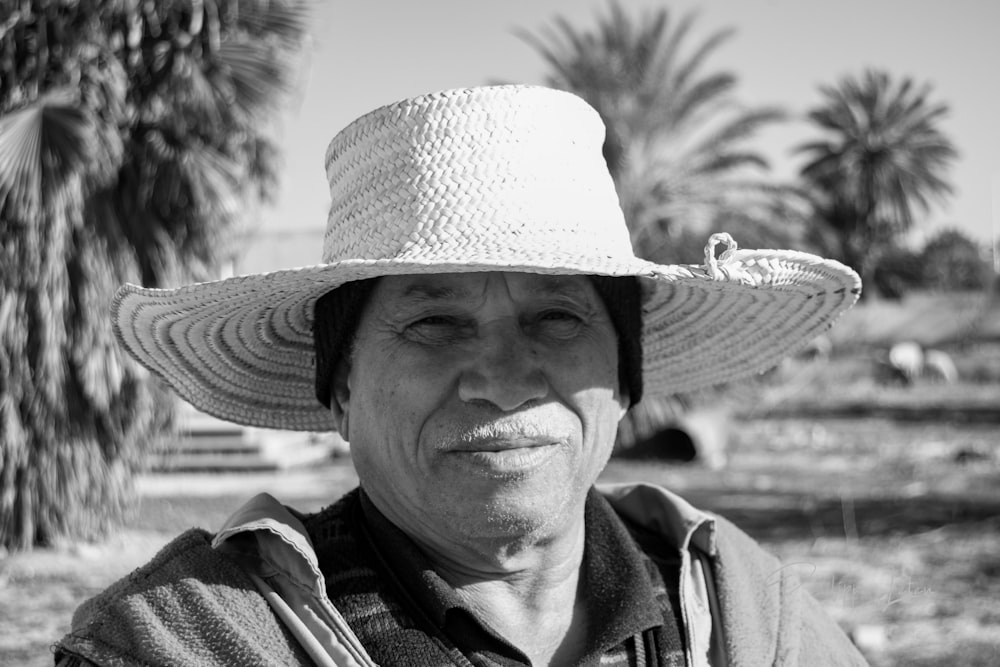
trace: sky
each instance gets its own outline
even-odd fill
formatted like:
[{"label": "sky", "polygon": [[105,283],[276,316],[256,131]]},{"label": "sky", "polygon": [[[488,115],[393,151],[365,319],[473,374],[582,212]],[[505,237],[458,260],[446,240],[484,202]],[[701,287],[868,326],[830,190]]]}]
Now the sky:
[{"label": "sky", "polygon": [[[666,5],[676,18],[689,10],[698,12],[690,44],[695,44],[723,27],[737,30],[707,63],[709,70],[730,70],[738,76],[737,98],[749,105],[778,105],[792,114],[793,120],[762,134],[754,147],[769,157],[776,177],[792,177],[801,163],[792,147],[818,136],[802,116],[822,100],[817,88],[874,66],[933,85],[932,101],[948,104],[950,112],[940,125],[961,153],[949,173],[956,193],[931,211],[917,231],[916,240],[943,227],[957,227],[984,244],[1000,232],[1000,157],[1000,4],[994,0],[720,0],[660,2],[620,0],[625,9],[639,13]],[[280,117],[276,135],[283,153],[279,195],[273,205],[261,210],[260,240],[280,232],[295,234],[323,229],[330,200],[323,168],[323,154],[331,138],[353,119],[381,105],[428,92],[497,82],[542,83],[547,69],[541,57],[515,33],[521,29],[536,34],[561,16],[580,29],[589,28],[607,11],[607,0],[367,0],[352,2],[317,0],[318,9],[312,21],[312,43],[293,94]],[[291,265],[319,262],[319,250],[313,256],[290,258]]]}]

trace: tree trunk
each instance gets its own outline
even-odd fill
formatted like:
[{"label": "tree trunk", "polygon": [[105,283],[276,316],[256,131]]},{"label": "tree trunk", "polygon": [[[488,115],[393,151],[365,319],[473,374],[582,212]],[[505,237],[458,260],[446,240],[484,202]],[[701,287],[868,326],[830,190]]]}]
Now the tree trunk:
[{"label": "tree trunk", "polygon": [[66,197],[30,222],[10,219],[9,212],[0,219],[0,388],[0,545],[15,550],[51,544],[62,537],[93,539],[120,521],[134,502],[132,476],[154,442],[156,431],[169,416],[170,404],[144,372],[124,360],[111,332],[108,301],[126,266],[123,259],[113,259],[92,225],[84,226],[80,197]]}]

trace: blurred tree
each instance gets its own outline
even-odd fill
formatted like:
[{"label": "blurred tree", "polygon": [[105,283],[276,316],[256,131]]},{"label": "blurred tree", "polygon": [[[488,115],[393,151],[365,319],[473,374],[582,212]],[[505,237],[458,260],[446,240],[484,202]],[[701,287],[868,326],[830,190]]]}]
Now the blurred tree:
[{"label": "blurred tree", "polygon": [[[614,178],[636,252],[646,258],[661,261],[701,261],[701,251],[713,222],[731,217],[745,219],[755,211],[773,206],[773,200],[786,194],[781,187],[767,185],[755,175],[768,166],[765,159],[745,145],[761,127],[785,117],[775,108],[747,109],[735,99],[736,75],[726,71],[705,72],[705,62],[734,32],[722,29],[688,48],[695,17],[689,13],[675,23],[665,7],[639,17],[629,16],[619,3],[612,1],[594,29],[578,29],[563,18],[556,18],[554,26],[538,35],[521,32],[522,38],[542,55],[552,71],[545,83],[578,94],[598,110],[607,127],[604,154]],[[692,244],[686,235],[700,239],[694,256],[680,250]]]},{"label": "blurred tree", "polygon": [[307,0],[21,0],[2,0],[0,19],[0,545],[16,549],[51,543],[61,537],[90,537],[101,533],[121,518],[132,497],[132,475],[171,417],[170,403],[145,371],[124,359],[115,342],[108,315],[113,290],[126,279],[152,286],[215,277],[218,262],[233,250],[228,240],[241,222],[242,203],[264,197],[274,186],[277,152],[264,133],[266,120],[292,79],[290,67],[306,36]]},{"label": "blurred tree", "polygon": [[878,264],[871,270],[871,280],[875,291],[882,296],[891,299],[901,299],[908,292],[914,289],[921,289],[924,285],[924,275],[922,259],[919,251],[901,246],[893,246],[886,249],[881,253]]},{"label": "blurred tree", "polygon": [[926,287],[943,290],[975,290],[988,288],[991,270],[986,256],[985,249],[964,233],[956,229],[946,229],[938,232],[927,241],[920,255],[923,282]]},{"label": "blurred tree", "polygon": [[939,122],[948,111],[947,105],[929,102],[930,85],[919,87],[908,77],[896,83],[885,71],[868,70],[859,78],[845,77],[834,86],[820,87],[824,103],[809,112],[808,117],[826,135],[822,139],[799,146],[797,150],[806,155],[807,163],[801,168],[801,176],[814,195],[817,214],[836,234],[839,241],[839,258],[859,272],[867,284],[873,284],[873,271],[882,254],[913,226],[918,211],[927,212],[932,198],[945,196],[952,190],[944,175],[957,153],[952,143],[939,129]]}]

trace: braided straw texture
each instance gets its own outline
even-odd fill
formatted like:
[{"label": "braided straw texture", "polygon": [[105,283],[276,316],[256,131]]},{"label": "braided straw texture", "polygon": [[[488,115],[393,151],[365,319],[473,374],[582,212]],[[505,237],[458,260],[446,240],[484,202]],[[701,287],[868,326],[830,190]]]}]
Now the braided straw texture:
[{"label": "braided straw texture", "polygon": [[326,167],[332,202],[324,244],[324,263],[361,258],[419,262],[471,262],[502,265],[513,260],[540,266],[555,265],[564,257],[584,256],[631,262],[634,256],[614,187],[601,155],[605,129],[597,113],[574,95],[537,87],[491,87],[432,94],[384,107],[358,119],[334,138],[327,151]]},{"label": "braided straw texture", "polygon": [[[242,425],[322,432],[333,428],[331,416],[315,399],[311,312],[317,298],[345,282],[386,275],[502,270],[557,274],[636,275],[644,287],[643,372],[647,396],[688,391],[768,369],[824,330],[856,300],[861,285],[855,273],[840,264],[798,252],[737,250],[725,235],[711,239],[704,266],[662,266],[635,258],[615,192],[600,151],[605,131],[595,111],[573,95],[536,87],[507,86],[436,93],[384,107],[355,121],[330,142],[326,166],[333,201],[324,242],[323,264],[162,290],[125,285],[116,296],[111,309],[116,332],[125,349],[198,409]],[[716,260],[713,248],[720,241],[731,246]]]},{"label": "braided straw texture", "polygon": [[801,252],[766,250],[737,250],[730,255],[715,276],[711,266],[682,268],[672,275],[681,275],[671,285],[657,288],[643,305],[644,382],[648,396],[685,392],[741,378],[770,369],[782,359],[798,351],[834,323],[835,319],[855,303],[862,289],[856,273],[841,264]]}]

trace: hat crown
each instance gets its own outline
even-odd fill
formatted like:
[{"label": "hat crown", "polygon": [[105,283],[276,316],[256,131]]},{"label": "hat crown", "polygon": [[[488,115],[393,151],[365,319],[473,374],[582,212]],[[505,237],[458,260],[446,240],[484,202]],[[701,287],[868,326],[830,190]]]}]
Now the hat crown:
[{"label": "hat crown", "polygon": [[601,150],[606,130],[598,114],[580,98],[565,92],[530,86],[497,86],[430,94],[383,107],[356,120],[333,139],[327,151],[326,166],[332,201],[324,243],[323,261],[376,260],[447,262],[479,261],[520,263],[542,252],[621,259],[633,258],[629,234]]}]

